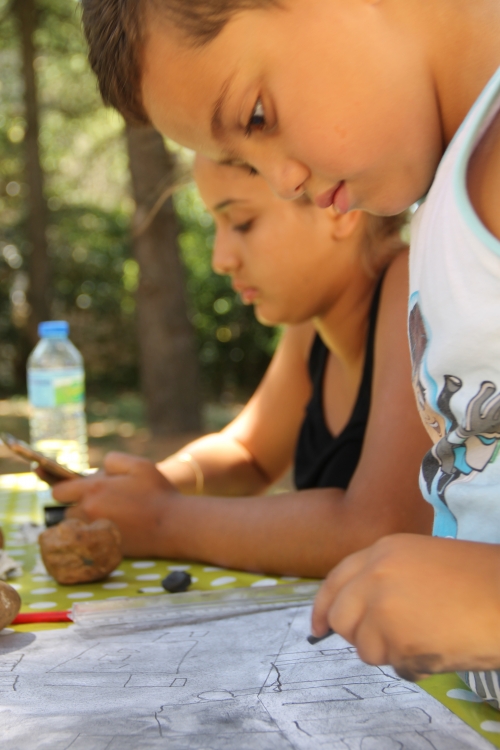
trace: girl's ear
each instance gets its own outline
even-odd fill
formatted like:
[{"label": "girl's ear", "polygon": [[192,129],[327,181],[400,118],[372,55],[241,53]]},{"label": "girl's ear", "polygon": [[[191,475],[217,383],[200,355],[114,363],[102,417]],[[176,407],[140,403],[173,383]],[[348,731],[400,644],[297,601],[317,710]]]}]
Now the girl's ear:
[{"label": "girl's ear", "polygon": [[360,229],[365,219],[363,210],[354,210],[344,214],[340,213],[333,208],[327,209],[330,216],[332,232],[332,237],[336,240],[343,240],[348,238],[354,234],[356,230]]}]

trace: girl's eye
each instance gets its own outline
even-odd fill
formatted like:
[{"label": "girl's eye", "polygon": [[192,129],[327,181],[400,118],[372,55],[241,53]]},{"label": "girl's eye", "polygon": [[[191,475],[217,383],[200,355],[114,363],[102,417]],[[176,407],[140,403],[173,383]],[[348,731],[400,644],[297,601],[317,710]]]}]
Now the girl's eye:
[{"label": "girl's eye", "polygon": [[261,100],[262,99],[258,98],[246,127],[246,131],[245,132],[246,136],[250,136],[253,131],[258,130],[263,130],[266,125],[265,115],[263,105]]},{"label": "girl's eye", "polygon": [[238,225],[233,226],[234,231],[244,234],[250,231],[252,227],[253,223],[253,219]]}]

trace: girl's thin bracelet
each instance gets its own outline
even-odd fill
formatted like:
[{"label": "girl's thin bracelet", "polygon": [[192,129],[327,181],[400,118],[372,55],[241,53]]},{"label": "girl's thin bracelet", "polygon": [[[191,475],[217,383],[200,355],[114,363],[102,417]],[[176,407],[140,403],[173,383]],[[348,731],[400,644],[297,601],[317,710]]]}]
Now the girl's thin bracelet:
[{"label": "girl's thin bracelet", "polygon": [[197,495],[203,494],[204,488],[204,475],[201,467],[197,460],[188,452],[184,452],[178,456],[177,455],[177,460],[181,463],[186,463],[190,465],[193,470],[195,477],[195,491]]}]

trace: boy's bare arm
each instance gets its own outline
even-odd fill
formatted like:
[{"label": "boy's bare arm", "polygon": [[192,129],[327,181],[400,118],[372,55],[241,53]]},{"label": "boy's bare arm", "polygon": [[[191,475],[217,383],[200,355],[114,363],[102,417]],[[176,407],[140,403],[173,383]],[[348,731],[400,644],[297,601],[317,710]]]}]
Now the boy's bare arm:
[{"label": "boy's bare arm", "polygon": [[430,674],[450,671],[500,669],[500,547],[496,545],[405,535],[395,535],[381,540],[371,547],[348,557],[328,576],[317,597],[313,613],[312,631],[320,637],[330,627],[356,646],[362,659],[371,664],[391,664],[403,678],[415,680]]},{"label": "boy's bare arm", "polygon": [[[403,677],[414,679],[436,672],[500,669],[500,639],[498,625],[500,614],[500,545],[486,544],[396,534],[381,540],[371,547],[348,557],[332,571],[318,595],[313,614],[313,632],[319,636],[331,627],[356,646],[362,658],[370,664],[392,664]],[[500,240],[500,116],[498,114],[471,159],[467,179],[469,196],[477,215],[493,236]]]}]

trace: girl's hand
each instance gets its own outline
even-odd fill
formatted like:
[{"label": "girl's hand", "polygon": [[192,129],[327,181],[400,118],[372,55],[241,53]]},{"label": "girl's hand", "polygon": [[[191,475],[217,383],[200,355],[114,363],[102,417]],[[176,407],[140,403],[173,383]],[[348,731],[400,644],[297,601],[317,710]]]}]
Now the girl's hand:
[{"label": "girl's hand", "polygon": [[[112,452],[105,457],[103,471],[83,479],[62,482],[53,487],[53,498],[61,503],[70,504],[76,506],[67,510],[67,517],[86,517],[91,521],[104,517],[114,522],[121,532],[123,554],[130,556],[162,556],[159,549],[163,551],[168,543],[167,539],[169,507],[177,496],[175,489],[150,461],[122,453]],[[176,555],[172,546],[172,556]]]},{"label": "girl's hand", "polygon": [[330,627],[355,646],[361,659],[372,665],[391,664],[402,678],[416,680],[434,673],[454,671],[500,669],[500,546],[403,534],[383,538],[369,548],[345,558],[329,575],[317,595],[312,618],[312,633],[320,637]]}]

